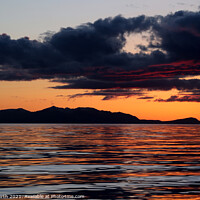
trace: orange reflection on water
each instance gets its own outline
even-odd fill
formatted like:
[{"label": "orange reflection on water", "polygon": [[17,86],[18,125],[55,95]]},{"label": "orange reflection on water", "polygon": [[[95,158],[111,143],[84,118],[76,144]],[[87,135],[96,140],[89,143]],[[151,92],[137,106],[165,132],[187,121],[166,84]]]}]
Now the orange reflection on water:
[{"label": "orange reflection on water", "polygon": [[178,200],[185,200],[183,199],[188,200],[200,200],[200,199],[199,195],[195,195],[181,194],[166,194],[168,195],[164,194],[166,195],[156,195],[153,197],[149,198],[149,200],[159,200],[157,199],[162,200],[167,200],[171,199]]},{"label": "orange reflection on water", "polygon": [[[200,125],[91,125],[44,125],[39,125],[1,125],[0,144],[1,148],[0,155],[1,177],[0,188],[13,188],[18,187],[24,190],[29,187],[45,186],[56,193],[56,188],[65,193],[66,188],[72,186],[78,190],[79,186],[90,194],[90,189],[104,192],[105,188],[116,188],[116,197],[120,197],[117,191],[121,191],[120,195],[125,193],[128,198],[132,196],[151,199],[198,199],[200,175],[200,155],[199,151],[200,147]],[[69,191],[73,189],[68,188]]]}]

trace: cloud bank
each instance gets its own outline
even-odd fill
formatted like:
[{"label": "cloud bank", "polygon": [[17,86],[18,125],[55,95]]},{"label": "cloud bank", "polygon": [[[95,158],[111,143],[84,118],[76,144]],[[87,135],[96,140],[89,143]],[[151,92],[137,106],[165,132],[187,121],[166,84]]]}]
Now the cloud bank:
[{"label": "cloud bank", "polygon": [[[200,12],[179,11],[165,16],[141,16],[130,18],[125,18],[122,16],[117,16],[113,18],[100,19],[92,23],[83,24],[75,28],[70,27],[62,28],[58,33],[47,33],[44,37],[43,41],[31,40],[27,37],[14,40],[7,34],[0,35],[0,80],[13,81],[18,81],[44,79],[59,83],[54,89],[91,89],[94,91],[75,95],[70,98],[86,95],[96,95],[103,96],[103,100],[107,100],[123,96],[125,97],[136,96],[141,99],[152,99],[146,95],[146,91],[159,90],[167,91],[175,88],[180,91],[195,90],[200,89],[200,79],[187,80],[183,78],[190,76],[200,75]],[[145,39],[147,43],[137,46],[141,50],[137,53],[129,53],[124,50],[127,40],[127,36],[136,34],[145,33],[149,36]],[[172,96],[168,101],[183,101],[180,99],[188,99]],[[199,102],[198,98],[193,98],[194,101]]]}]

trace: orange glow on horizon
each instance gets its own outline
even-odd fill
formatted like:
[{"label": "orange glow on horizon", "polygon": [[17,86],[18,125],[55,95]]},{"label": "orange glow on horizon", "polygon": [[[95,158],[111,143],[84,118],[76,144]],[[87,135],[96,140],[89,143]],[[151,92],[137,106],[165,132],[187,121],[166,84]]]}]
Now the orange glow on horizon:
[{"label": "orange glow on horizon", "polygon": [[[27,82],[24,81],[20,82],[14,82],[2,81],[0,87],[1,93],[0,110],[5,109],[18,108],[22,108],[26,109],[30,111],[35,111],[43,109],[51,106],[75,108],[78,107],[92,107],[101,110],[116,112],[122,112],[130,114],[135,116],[141,119],[164,120],[171,120],[190,117],[194,117],[200,120],[200,116],[199,112],[200,108],[200,104],[195,102],[154,102],[154,99],[152,100],[136,99],[139,97],[122,98],[107,100],[102,100],[103,96],[86,96],[74,99],[70,99],[66,96],[79,93],[83,93],[87,90],[64,90],[54,89],[48,88],[57,85],[57,83],[50,82],[46,80],[39,80]],[[169,96],[174,95],[178,92],[175,90],[171,90],[173,91],[163,92],[159,91],[149,92],[148,96],[152,96],[156,98],[161,98],[165,99],[171,97]]]}]

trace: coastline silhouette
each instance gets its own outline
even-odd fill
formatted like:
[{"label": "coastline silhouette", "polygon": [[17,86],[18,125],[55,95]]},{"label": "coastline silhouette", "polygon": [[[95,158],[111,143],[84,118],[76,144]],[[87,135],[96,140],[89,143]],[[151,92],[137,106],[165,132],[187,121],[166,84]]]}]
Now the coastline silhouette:
[{"label": "coastline silhouette", "polygon": [[180,119],[169,121],[151,120],[139,119],[135,116],[134,116],[120,112],[114,112],[98,110],[94,108],[86,107],[79,107],[74,109],[66,108],[60,108],[53,106],[48,108],[34,112],[29,111],[21,108],[16,109],[12,109],[0,110],[0,123],[84,123],[111,123],[116,124],[120,123],[125,124],[200,124],[200,121],[197,119],[192,117]]}]

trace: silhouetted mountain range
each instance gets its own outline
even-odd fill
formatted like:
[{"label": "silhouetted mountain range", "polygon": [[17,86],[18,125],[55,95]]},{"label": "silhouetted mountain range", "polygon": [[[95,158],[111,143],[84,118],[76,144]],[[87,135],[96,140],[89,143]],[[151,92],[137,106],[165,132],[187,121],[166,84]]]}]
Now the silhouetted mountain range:
[{"label": "silhouetted mountain range", "polygon": [[17,109],[0,110],[0,123],[112,123],[145,124],[200,124],[200,121],[195,118],[178,119],[171,121],[149,120],[141,120],[136,117],[129,114],[118,112],[102,111],[92,108],[86,108],[82,107],[73,109],[67,108],[59,108],[54,106],[39,111],[33,112],[28,111],[21,108]]}]

